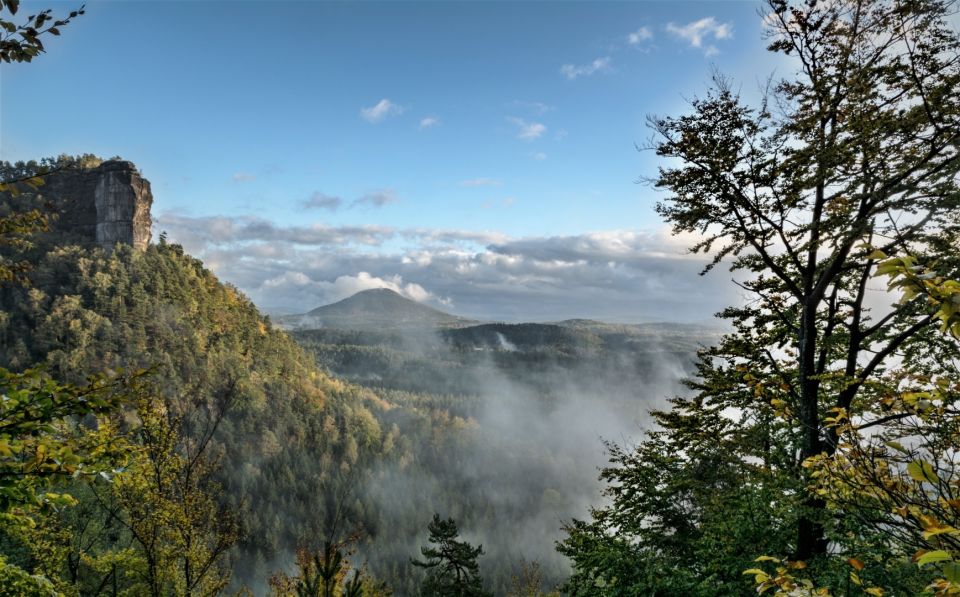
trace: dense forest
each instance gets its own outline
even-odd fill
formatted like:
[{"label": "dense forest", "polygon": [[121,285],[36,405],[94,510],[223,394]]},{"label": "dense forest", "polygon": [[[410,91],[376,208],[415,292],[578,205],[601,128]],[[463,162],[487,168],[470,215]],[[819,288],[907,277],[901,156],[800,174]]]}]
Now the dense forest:
[{"label": "dense forest", "polygon": [[[766,85],[759,101],[747,101],[723,74],[679,116],[651,117],[652,147],[664,162],[653,182],[664,194],[657,211],[676,231],[700,239],[691,249],[730,271],[746,300],[720,313],[727,331],[719,338],[700,329],[611,326],[584,321],[514,325],[448,320],[438,329],[279,329],[247,299],[162,235],[145,249],[89,246],[56,226],[58,215],[42,191],[60,176],[101,165],[93,155],[0,166],[0,595],[207,595],[242,592],[281,595],[731,595],[952,595],[960,592],[960,431],[957,407],[960,390],[960,50],[952,2],[934,0],[770,1],[763,6],[770,51],[783,57],[791,73]],[[18,2],[0,1],[0,61],[28,62],[43,53],[43,40],[83,14],[17,16]]]}]

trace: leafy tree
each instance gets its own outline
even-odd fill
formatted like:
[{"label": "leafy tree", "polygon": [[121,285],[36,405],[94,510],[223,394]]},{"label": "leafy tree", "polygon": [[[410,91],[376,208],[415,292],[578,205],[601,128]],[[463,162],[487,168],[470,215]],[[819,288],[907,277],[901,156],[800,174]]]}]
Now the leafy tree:
[{"label": "leafy tree", "polygon": [[[832,422],[841,441],[832,455],[821,454],[803,463],[812,471],[815,491],[833,508],[883,536],[901,559],[915,562],[929,592],[939,596],[954,595],[960,592],[960,469],[956,458],[960,451],[960,431],[957,406],[960,401],[960,373],[955,369],[951,374],[934,376],[919,374],[904,368],[895,368],[882,381],[885,396],[876,407],[866,409],[851,419],[846,412],[837,412]],[[879,268],[880,274],[891,276],[890,289],[902,291],[905,300],[922,295],[931,306],[943,333],[960,340],[960,282],[939,276],[910,257],[886,259]],[[760,568],[750,569],[760,590],[774,589],[784,596],[802,587],[812,591],[817,583],[792,569],[788,562],[770,573]],[[859,557],[850,557],[850,579],[870,595],[884,595],[883,587],[869,586],[868,578],[862,578],[867,564]]]},{"label": "leafy tree", "polygon": [[269,581],[273,594],[277,597],[384,597],[391,594],[384,583],[377,583],[358,568],[353,568],[353,576],[349,575],[350,567],[347,557],[347,546],[345,542],[335,543],[326,540],[322,550],[312,551],[304,549],[297,550],[297,562],[298,574],[292,577],[282,573],[275,574]]},{"label": "leafy tree", "polygon": [[18,567],[8,564],[4,558],[0,555],[0,597],[59,597],[63,594],[57,591],[49,579],[36,575],[30,575]]},{"label": "leafy tree", "polygon": [[549,593],[545,593],[543,589],[543,579],[540,565],[537,561],[532,562],[522,561],[519,573],[515,573],[512,577],[511,588],[506,597],[558,597],[559,593],[553,592]]},{"label": "leafy tree", "polygon": [[223,565],[226,552],[240,539],[241,529],[237,514],[219,500],[220,485],[213,478],[220,464],[208,448],[232,398],[232,389],[226,388],[213,410],[207,410],[202,433],[184,436],[185,417],[159,402],[154,394],[138,399],[137,414],[141,426],[135,433],[141,447],[141,456],[127,473],[118,476],[110,487],[111,498],[100,498],[102,503],[114,503],[119,509],[110,511],[128,530],[145,565],[142,578],[144,592],[157,597],[170,594],[185,595],[215,595],[226,587],[231,576]]},{"label": "leafy tree", "polygon": [[438,597],[469,596],[483,597],[490,594],[483,590],[477,558],[484,553],[482,546],[474,547],[467,542],[458,541],[459,532],[453,519],[442,520],[436,513],[428,526],[429,540],[435,547],[422,547],[420,551],[425,561],[411,560],[412,565],[426,569],[427,573],[421,589],[421,595]]},{"label": "leafy tree", "polygon": [[[107,478],[130,463],[130,444],[105,417],[131,400],[131,388],[138,383],[138,377],[95,378],[83,386],[57,383],[36,369],[15,374],[0,368],[0,516],[0,537],[3,543],[19,543],[29,547],[31,575],[21,568],[22,562],[0,557],[0,575],[18,592],[35,585],[36,594],[46,594],[61,584],[56,566],[62,551],[60,542],[50,538],[59,532],[44,533],[65,510],[77,505],[77,501],[69,491],[69,485],[83,479]],[[80,424],[83,418],[93,418],[96,426],[88,428]]]},{"label": "leafy tree", "polygon": [[[661,428],[634,451],[614,452],[612,466],[604,472],[614,503],[595,512],[592,522],[575,522],[560,548],[574,560],[573,585],[615,595],[641,585],[647,593],[667,592],[687,574],[702,594],[735,594],[750,590],[732,577],[735,563],[727,555],[776,553],[804,562],[824,557],[829,543],[853,535],[883,559],[891,546],[865,526],[852,530],[821,494],[807,490],[811,473],[800,465],[819,455],[832,456],[842,442],[836,420],[883,406],[885,379],[895,358],[912,374],[934,377],[945,371],[958,353],[957,345],[936,333],[937,314],[921,296],[909,297],[874,315],[869,309],[870,281],[887,255],[912,255],[953,279],[958,267],[960,95],[960,43],[946,22],[951,3],[873,0],[789,2],[770,0],[766,16],[771,51],[788,56],[799,70],[786,80],[770,82],[759,105],[749,106],[720,74],[706,97],[695,99],[687,116],[651,118],[656,154],[669,159],[654,183],[670,194],[657,208],[676,232],[701,235],[692,251],[712,256],[712,266],[728,262],[748,300],[721,313],[733,329],[717,346],[702,352],[691,397],[676,398],[670,411],[655,414]],[[656,577],[657,561],[681,553],[672,574]],[[724,550],[718,540],[725,521],[735,522]],[[718,499],[696,485],[705,481]]]},{"label": "leafy tree", "polygon": [[9,513],[32,507],[54,507],[74,503],[70,496],[48,492],[47,487],[57,478],[74,478],[81,475],[96,475],[117,466],[117,460],[128,447],[121,439],[86,435],[75,427],[78,419],[88,415],[110,413],[129,400],[130,378],[96,378],[84,386],[57,383],[36,369],[16,374],[0,368],[0,451],[0,512]]},{"label": "leafy tree", "polygon": [[[888,357],[927,340],[924,333],[934,318],[915,301],[906,301],[873,322],[865,305],[867,284],[879,261],[873,249],[952,257],[958,230],[957,174],[960,169],[956,146],[960,127],[960,99],[954,91],[960,78],[957,37],[945,23],[948,3],[859,0],[855,2],[806,2],[797,7],[778,0],[770,2],[771,50],[795,58],[801,69],[796,77],[777,83],[757,109],[746,106],[721,77],[707,98],[694,101],[692,115],[654,119],[657,155],[682,160],[679,166],[662,168],[656,185],[672,194],[657,207],[675,231],[705,234],[692,250],[712,254],[715,264],[729,255],[732,269],[746,278],[738,284],[752,297],[747,306],[725,311],[737,330],[713,354],[722,364],[711,369],[700,388],[707,400],[737,403],[731,391],[750,392],[765,403],[791,409],[802,460],[836,448],[836,434],[824,426],[824,411],[831,407],[849,409],[870,390],[864,386],[883,369]],[[823,502],[809,495],[797,520],[795,554],[800,560],[826,551],[826,541],[819,515]],[[738,379],[730,379],[728,365],[746,367]],[[776,353],[780,347],[790,352],[785,358]]]}]

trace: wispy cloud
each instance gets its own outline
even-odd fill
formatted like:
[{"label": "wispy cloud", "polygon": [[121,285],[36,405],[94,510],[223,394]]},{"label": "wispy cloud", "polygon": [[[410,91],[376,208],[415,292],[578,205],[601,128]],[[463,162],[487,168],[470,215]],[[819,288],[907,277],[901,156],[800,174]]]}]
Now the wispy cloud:
[{"label": "wispy cloud", "polygon": [[333,212],[343,208],[350,209],[354,208],[367,207],[379,208],[399,200],[396,192],[391,189],[383,189],[369,192],[353,200],[348,203],[338,196],[328,195],[319,191],[315,191],[305,200],[301,204],[304,209],[324,209]]},{"label": "wispy cloud", "polygon": [[682,25],[678,25],[672,22],[667,24],[666,30],[673,35],[688,42],[693,48],[703,48],[707,56],[716,55],[719,51],[716,46],[703,43],[710,40],[723,40],[733,38],[732,24],[719,22],[713,17],[707,17]]},{"label": "wispy cloud", "polygon": [[627,37],[627,43],[632,46],[636,46],[653,38],[653,32],[648,26],[643,26],[635,31],[628,34]]},{"label": "wispy cloud", "polygon": [[498,186],[503,183],[497,179],[483,177],[476,178],[462,181],[459,185],[469,187],[488,186]]},{"label": "wispy cloud", "polygon": [[555,109],[556,107],[542,102],[534,101],[529,101],[515,100],[509,104],[510,106],[529,110],[538,115],[542,115]]},{"label": "wispy cloud", "polygon": [[547,154],[543,152],[533,152],[529,154],[531,158],[538,161],[542,161],[546,159],[547,158]]},{"label": "wispy cloud", "polygon": [[235,182],[247,182],[255,180],[256,176],[253,174],[245,172],[237,172],[232,175],[232,180]]},{"label": "wispy cloud", "polygon": [[157,226],[176,234],[177,242],[182,242],[190,251],[200,251],[213,246],[253,243],[277,243],[273,250],[267,252],[275,256],[280,253],[279,245],[334,246],[353,244],[376,246],[395,235],[394,228],[381,226],[348,226],[332,227],[319,224],[308,226],[281,226],[262,218],[250,216],[229,217],[225,216],[192,217],[172,212],[164,212],[157,217]]},{"label": "wispy cloud", "polygon": [[391,189],[385,189],[370,192],[354,200],[350,206],[367,206],[379,208],[390,203],[396,202],[398,199],[396,192]]},{"label": "wispy cloud", "polygon": [[316,190],[308,199],[303,202],[303,207],[307,209],[326,209],[332,211],[336,211],[343,205],[343,201],[340,197],[327,195]]},{"label": "wispy cloud", "polygon": [[508,120],[517,127],[517,138],[529,141],[534,140],[542,136],[547,131],[547,127],[544,124],[536,122],[529,122],[519,118],[511,117]]},{"label": "wispy cloud", "polygon": [[428,116],[421,119],[419,125],[419,129],[424,129],[433,127],[437,126],[441,124],[441,120],[437,117],[433,116]]},{"label": "wispy cloud", "polygon": [[401,114],[404,110],[404,108],[394,103],[388,99],[382,99],[373,106],[361,109],[360,112],[361,117],[373,124],[380,122],[386,117]]},{"label": "wispy cloud", "polygon": [[583,65],[564,64],[560,70],[561,74],[569,80],[574,80],[580,77],[586,76],[590,76],[598,72],[607,72],[611,70],[611,60],[609,56],[596,59],[589,64]]}]

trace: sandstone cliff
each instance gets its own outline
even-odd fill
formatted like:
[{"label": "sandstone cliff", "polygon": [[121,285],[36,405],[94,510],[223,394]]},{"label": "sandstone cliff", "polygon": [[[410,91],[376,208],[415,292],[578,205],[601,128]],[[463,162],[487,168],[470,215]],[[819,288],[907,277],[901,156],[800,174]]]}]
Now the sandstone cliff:
[{"label": "sandstone cliff", "polygon": [[53,212],[50,222],[52,232],[65,240],[82,244],[95,244],[108,249],[120,242],[142,250],[150,243],[152,219],[150,211],[153,200],[149,181],[141,177],[133,162],[121,160],[107,160],[92,168],[71,168],[46,175],[44,184],[37,188],[33,200],[47,205]]}]

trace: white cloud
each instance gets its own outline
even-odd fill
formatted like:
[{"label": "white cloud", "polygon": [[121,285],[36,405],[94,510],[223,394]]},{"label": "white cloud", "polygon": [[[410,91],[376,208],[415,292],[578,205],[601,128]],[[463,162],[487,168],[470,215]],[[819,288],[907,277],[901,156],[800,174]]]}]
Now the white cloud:
[{"label": "white cloud", "polygon": [[681,26],[671,22],[667,24],[666,30],[675,36],[686,41],[694,48],[703,48],[708,56],[716,54],[720,51],[713,45],[703,46],[704,42],[710,39],[721,40],[732,38],[733,34],[732,24],[719,22],[713,17],[706,17]]},{"label": "white cloud", "polygon": [[508,120],[517,127],[517,138],[529,141],[534,140],[542,136],[546,132],[547,127],[541,123],[535,122],[529,122],[519,118],[511,117]]},{"label": "white cloud", "polygon": [[469,187],[486,186],[498,186],[502,184],[501,180],[484,177],[479,177],[481,178],[476,178],[462,181],[459,185]]},{"label": "white cloud", "polygon": [[629,45],[636,46],[642,43],[642,42],[651,40],[653,36],[652,30],[646,26],[642,26],[635,31],[628,34],[627,41]]},{"label": "white cloud", "polygon": [[441,307],[446,300],[452,300],[457,314],[481,319],[543,321],[580,317],[625,321],[659,320],[678,321],[708,321],[715,312],[740,300],[727,275],[719,272],[703,277],[697,275],[706,261],[684,252],[698,238],[671,236],[668,230],[611,230],[552,237],[512,237],[496,232],[424,228],[398,229],[376,226],[284,226],[250,217],[190,217],[167,213],[158,216],[157,229],[168,231],[170,242],[182,243],[188,252],[200,258],[222,278],[240,288],[269,313],[301,313],[367,288],[385,287]]},{"label": "white cloud", "polygon": [[608,57],[598,58],[588,64],[579,66],[571,64],[564,64],[559,71],[569,80],[574,80],[583,76],[590,76],[598,72],[607,72],[611,70],[611,59]]},{"label": "white cloud", "polygon": [[327,195],[316,190],[310,197],[303,202],[303,207],[307,209],[326,209],[332,211],[338,210],[342,206],[343,201],[340,197]]},{"label": "white cloud", "polygon": [[384,98],[373,106],[366,108],[360,110],[361,117],[374,125],[389,116],[402,114],[404,108],[395,104],[388,99]]},{"label": "white cloud", "polygon": [[532,158],[537,161],[542,161],[546,160],[547,156],[547,154],[543,152],[533,152],[529,154],[531,158]]},{"label": "white cloud", "polygon": [[441,120],[437,117],[433,116],[428,116],[421,119],[419,124],[419,128],[422,129],[430,128],[441,124]]},{"label": "white cloud", "polygon": [[233,174],[232,179],[235,182],[247,182],[255,180],[256,176],[250,173],[244,172],[237,172]]},{"label": "white cloud", "polygon": [[258,290],[269,294],[282,293],[295,295],[306,304],[312,304],[314,307],[338,301],[365,290],[384,288],[389,289],[417,302],[424,302],[434,299],[440,303],[444,303],[417,283],[405,283],[400,275],[389,276],[382,279],[363,270],[354,275],[341,275],[330,281],[313,279],[308,275],[299,271],[289,271],[264,281]]}]

